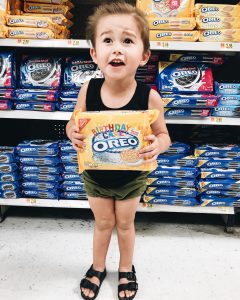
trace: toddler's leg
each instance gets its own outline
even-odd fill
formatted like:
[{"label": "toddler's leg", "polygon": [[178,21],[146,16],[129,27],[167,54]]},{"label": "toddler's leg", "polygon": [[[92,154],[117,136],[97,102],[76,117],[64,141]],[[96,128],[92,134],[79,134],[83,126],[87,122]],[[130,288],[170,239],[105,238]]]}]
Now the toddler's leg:
[{"label": "toddler's leg", "polygon": [[[115,226],[115,205],[114,200],[111,198],[89,197],[88,195],[88,200],[92,211],[94,215],[95,221],[93,240],[93,269],[97,271],[104,271],[105,267],[105,262],[108,249],[111,238],[112,231]],[[91,298],[95,295],[92,290],[86,289],[82,289],[85,295]],[[86,278],[92,282],[99,285],[99,280],[96,276],[91,278]]]},{"label": "toddler's leg", "polygon": [[[117,228],[118,240],[120,253],[119,272],[132,272],[133,256],[135,240],[135,230],[134,221],[137,207],[140,200],[140,196],[135,198],[119,201],[121,200],[115,202],[116,227]],[[133,296],[135,292],[132,291],[120,292],[120,297],[125,297],[123,296],[129,297]],[[119,283],[128,283],[127,279],[122,278]]]}]

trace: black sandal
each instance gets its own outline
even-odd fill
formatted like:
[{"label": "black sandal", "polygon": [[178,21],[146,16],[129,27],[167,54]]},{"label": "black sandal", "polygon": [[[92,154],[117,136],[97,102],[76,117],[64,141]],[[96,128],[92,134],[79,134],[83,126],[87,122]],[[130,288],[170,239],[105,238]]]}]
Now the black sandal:
[{"label": "black sandal", "polygon": [[[119,281],[121,278],[125,278],[130,281],[127,283],[119,284],[118,287],[118,299],[121,300],[132,300],[136,295],[138,288],[137,279],[135,274],[136,274],[134,266],[132,266],[132,271],[130,272],[119,272]],[[129,297],[121,297],[120,298],[119,293],[127,290],[136,292],[133,295]]]},{"label": "black sandal", "polygon": [[[82,298],[86,300],[94,300],[97,296],[99,292],[101,285],[106,276],[106,269],[102,272],[94,270],[92,265],[85,275],[85,278],[82,279],[80,283],[80,287],[81,293]],[[87,296],[82,292],[82,288],[89,289],[94,293],[94,296],[92,297]],[[87,276],[89,278],[96,277],[98,278],[100,282],[99,287],[98,285],[91,282],[90,280],[86,279]]]}]

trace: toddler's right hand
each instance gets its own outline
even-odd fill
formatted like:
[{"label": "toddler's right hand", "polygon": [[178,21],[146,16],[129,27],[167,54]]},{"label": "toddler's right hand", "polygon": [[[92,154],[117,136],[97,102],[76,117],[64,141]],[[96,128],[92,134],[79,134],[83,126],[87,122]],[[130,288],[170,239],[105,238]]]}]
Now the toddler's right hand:
[{"label": "toddler's right hand", "polygon": [[86,137],[82,134],[80,133],[76,125],[73,125],[71,129],[70,138],[71,141],[74,149],[81,152],[83,151],[86,145],[84,142],[84,140]]}]

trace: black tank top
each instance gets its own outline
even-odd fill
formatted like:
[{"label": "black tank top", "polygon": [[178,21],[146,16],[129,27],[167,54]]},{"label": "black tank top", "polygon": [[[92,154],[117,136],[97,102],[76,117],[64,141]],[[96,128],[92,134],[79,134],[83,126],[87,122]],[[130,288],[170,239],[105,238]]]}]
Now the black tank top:
[{"label": "black tank top", "polygon": [[[148,86],[141,82],[137,82],[136,90],[132,98],[125,106],[118,108],[110,108],[104,105],[101,98],[101,88],[105,79],[99,78],[101,79],[91,79],[88,86],[86,97],[86,110],[89,111],[115,110],[148,110],[148,102],[150,90]],[[127,171],[119,170],[121,171],[109,170],[87,170],[86,172],[98,183],[103,187],[110,188],[118,187],[128,183],[139,176],[143,172],[139,171]]]}]

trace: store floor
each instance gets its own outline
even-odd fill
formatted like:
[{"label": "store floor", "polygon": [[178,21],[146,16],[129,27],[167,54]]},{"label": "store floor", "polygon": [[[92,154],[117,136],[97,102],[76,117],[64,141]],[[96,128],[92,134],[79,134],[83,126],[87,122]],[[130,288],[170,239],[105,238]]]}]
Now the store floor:
[{"label": "store floor", "polygon": [[[220,216],[208,215],[153,213],[144,214],[138,213],[136,219],[136,227],[137,237],[134,263],[137,271],[139,290],[135,300],[238,300],[240,293],[240,227],[236,227],[235,234],[228,234],[224,232],[224,225]],[[93,226],[93,220],[90,210],[31,208],[11,208],[5,221],[0,224],[0,299],[9,300],[76,300],[81,299],[79,292],[79,282],[91,263],[91,242]],[[108,274],[97,299],[102,300],[117,300],[117,280],[118,252],[116,234],[114,234],[109,251],[107,264]]]}]

